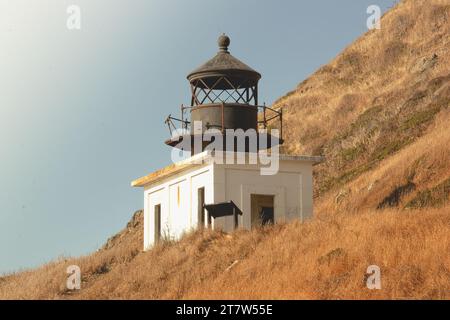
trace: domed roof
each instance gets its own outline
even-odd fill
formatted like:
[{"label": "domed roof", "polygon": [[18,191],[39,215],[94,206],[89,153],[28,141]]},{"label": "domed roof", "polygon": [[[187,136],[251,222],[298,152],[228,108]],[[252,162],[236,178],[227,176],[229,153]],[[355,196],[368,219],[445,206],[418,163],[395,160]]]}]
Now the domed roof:
[{"label": "domed roof", "polygon": [[[256,71],[230,54],[228,47],[230,43],[230,38],[224,34],[218,38],[219,52],[214,57],[190,73],[187,77],[190,82],[192,82],[198,79],[202,79],[208,86],[214,84],[216,79],[225,75],[230,82],[235,82],[236,86],[240,85],[243,86],[251,86],[256,84],[261,77],[261,75]],[[225,89],[222,87],[227,87],[226,83],[222,83],[224,84],[214,87],[218,89]],[[201,83],[197,86],[203,86]]]}]

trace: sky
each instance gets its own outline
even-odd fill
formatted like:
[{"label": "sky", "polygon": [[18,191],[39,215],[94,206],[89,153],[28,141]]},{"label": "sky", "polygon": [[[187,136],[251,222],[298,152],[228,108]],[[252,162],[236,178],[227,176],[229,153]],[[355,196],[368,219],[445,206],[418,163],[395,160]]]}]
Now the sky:
[{"label": "sky", "polygon": [[[259,90],[259,101],[269,105],[329,61],[366,31],[367,6],[375,4],[384,12],[394,4],[394,0],[319,0],[311,1],[289,0],[100,0],[0,0],[0,274],[25,270],[59,257],[84,255],[97,249],[111,236],[123,228],[136,210],[143,208],[143,191],[129,186],[132,180],[170,164],[170,148],[163,143],[170,135],[163,122],[168,114],[178,115],[180,105],[190,103],[187,74],[217,53],[217,37],[224,32],[231,38],[230,52],[262,74]],[[68,29],[67,21],[70,16],[66,9],[72,4],[80,8],[80,29]]]}]

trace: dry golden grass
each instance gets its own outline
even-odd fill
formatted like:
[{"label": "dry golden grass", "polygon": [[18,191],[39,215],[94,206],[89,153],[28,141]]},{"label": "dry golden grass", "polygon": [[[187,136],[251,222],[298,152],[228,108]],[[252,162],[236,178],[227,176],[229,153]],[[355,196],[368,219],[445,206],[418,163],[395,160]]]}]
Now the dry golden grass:
[{"label": "dry golden grass", "polygon": [[[321,212],[358,212],[377,207],[385,199],[393,195],[395,199],[393,206],[404,207],[422,191],[429,189],[450,178],[450,132],[449,128],[450,118],[450,110],[446,110],[440,113],[424,135],[403,149],[382,161],[377,166],[344,185],[339,192],[328,192],[316,200],[316,208]],[[450,204],[450,188],[443,195],[442,204]],[[408,184],[412,185],[411,189],[395,195],[396,190]]]},{"label": "dry golden grass", "polygon": [[[166,243],[142,253],[142,213],[136,214],[125,230],[109,241],[102,250],[85,257],[61,259],[33,270],[0,277],[0,299],[130,299],[196,298],[229,299],[269,298],[280,299],[406,299],[450,299],[450,132],[448,124],[450,120],[450,3],[438,0],[405,0],[383,16],[381,30],[368,32],[327,65],[321,68],[292,92],[278,101],[275,106],[285,105],[285,152],[324,154],[327,161],[316,167],[315,217],[304,225],[297,222],[249,232],[243,231],[228,235],[217,232],[198,232],[187,235],[178,243]],[[80,265],[82,273],[82,289],[78,292],[66,291],[66,267],[73,264]],[[379,265],[382,275],[382,290],[370,290],[365,287],[366,268],[373,264]]]},{"label": "dry golden grass", "polygon": [[[348,189],[347,183],[378,166],[380,162],[409,145],[425,134],[437,115],[447,112],[450,102],[450,5],[448,1],[434,0],[406,0],[397,5],[383,16],[380,30],[369,31],[347,48],[333,60],[304,81],[293,91],[275,103],[275,107],[284,106],[285,131],[286,141],[284,147],[288,153],[301,154],[323,154],[328,160],[316,168],[315,192],[321,195],[332,190],[335,197],[342,189]],[[438,184],[436,180],[428,182]]]},{"label": "dry golden grass", "polygon": [[[297,222],[253,231],[242,231],[229,235],[217,232],[197,232],[186,236],[178,243],[166,243],[147,252],[137,252],[142,245],[142,215],[137,216],[138,223],[123,232],[121,238],[113,245],[90,256],[74,259],[61,259],[35,270],[8,276],[0,280],[0,299],[7,299],[178,299],[195,298],[206,299],[337,299],[403,299],[407,298],[424,299],[450,299],[450,207],[440,209],[405,211],[372,211],[356,214],[323,214],[318,218],[303,224]],[[72,294],[65,289],[66,267],[73,264],[79,265],[82,272],[82,290]],[[381,268],[382,290],[370,290],[365,287],[366,268],[374,263]]]}]

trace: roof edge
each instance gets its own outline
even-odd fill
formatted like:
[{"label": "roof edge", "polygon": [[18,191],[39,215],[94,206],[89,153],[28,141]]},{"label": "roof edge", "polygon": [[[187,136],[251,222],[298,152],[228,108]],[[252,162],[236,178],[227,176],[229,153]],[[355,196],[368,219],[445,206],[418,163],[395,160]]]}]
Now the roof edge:
[{"label": "roof edge", "polygon": [[[178,162],[169,165],[161,169],[155,171],[147,175],[134,180],[130,183],[132,187],[144,187],[147,185],[175,175],[188,169],[197,168],[211,164],[214,158],[210,151],[205,151]],[[322,156],[293,155],[285,154],[280,154],[279,160],[284,161],[297,161],[310,162],[314,165],[321,163],[326,159]],[[233,156],[240,154],[249,155],[249,153],[232,152]],[[224,157],[227,153],[226,151]]]}]

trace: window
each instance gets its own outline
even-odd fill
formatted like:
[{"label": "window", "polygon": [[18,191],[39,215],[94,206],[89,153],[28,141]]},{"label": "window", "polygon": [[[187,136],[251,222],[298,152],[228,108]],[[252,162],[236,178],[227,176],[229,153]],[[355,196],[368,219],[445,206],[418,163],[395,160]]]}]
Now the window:
[{"label": "window", "polygon": [[158,204],[154,206],[154,216],[155,234],[154,232],[155,239],[154,239],[156,244],[157,243],[160,241],[161,237],[161,206],[162,205]]},{"label": "window", "polygon": [[205,216],[204,212],[205,196],[205,189],[206,188],[202,187],[198,189],[197,201],[198,201],[197,205],[198,213],[198,225],[201,229],[202,228],[205,226]]}]

